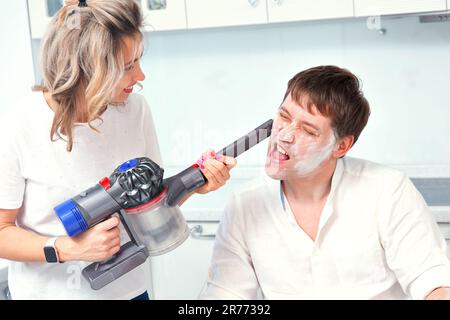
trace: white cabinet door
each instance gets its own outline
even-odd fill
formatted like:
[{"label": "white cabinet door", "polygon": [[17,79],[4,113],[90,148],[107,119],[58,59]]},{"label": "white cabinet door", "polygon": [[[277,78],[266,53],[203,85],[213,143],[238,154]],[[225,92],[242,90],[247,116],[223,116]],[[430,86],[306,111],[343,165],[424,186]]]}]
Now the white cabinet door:
[{"label": "white cabinet door", "polygon": [[0,300],[9,300],[9,292],[7,280],[8,280],[8,266],[9,262],[7,260],[1,259],[0,260]]},{"label": "white cabinet door", "polygon": [[30,24],[31,34],[32,38],[42,38],[53,15],[63,6],[64,0],[28,0],[28,8]]},{"label": "white cabinet door", "polygon": [[189,226],[201,225],[204,238],[195,238],[191,236],[181,246],[166,254],[154,257],[150,257],[152,285],[153,291],[149,293],[151,299],[162,300],[172,299],[176,300],[181,299],[185,300],[192,299],[197,299],[206,282],[208,270],[210,263],[214,242],[214,238],[207,235],[214,235],[217,230],[218,222],[188,222]]},{"label": "white cabinet door", "polygon": [[355,15],[358,16],[384,15],[395,14],[399,14],[421,12],[435,11],[446,10],[446,0],[355,0]]},{"label": "white cabinet door", "polygon": [[4,259],[0,259],[0,283],[5,282],[8,280],[8,267],[9,263],[8,261]]},{"label": "white cabinet door", "polygon": [[188,28],[218,27],[223,26],[245,25],[267,23],[267,19],[266,0],[186,0],[186,5]]},{"label": "white cabinet door", "polygon": [[326,19],[333,18],[352,17],[354,14],[353,0],[313,0],[268,0],[268,18],[269,22],[299,21],[306,20]]},{"label": "white cabinet door", "polygon": [[186,29],[187,26],[186,19],[185,0],[141,0],[141,3],[146,25],[145,28],[146,31],[158,31],[182,29]]},{"label": "white cabinet door", "polygon": [[447,207],[431,207],[435,220],[438,224],[439,229],[441,233],[446,241],[447,245],[447,255],[450,259],[450,209]]},{"label": "white cabinet door", "polygon": [[447,245],[447,255],[450,259],[450,223],[438,223],[439,227],[440,230],[443,236],[446,241]]}]

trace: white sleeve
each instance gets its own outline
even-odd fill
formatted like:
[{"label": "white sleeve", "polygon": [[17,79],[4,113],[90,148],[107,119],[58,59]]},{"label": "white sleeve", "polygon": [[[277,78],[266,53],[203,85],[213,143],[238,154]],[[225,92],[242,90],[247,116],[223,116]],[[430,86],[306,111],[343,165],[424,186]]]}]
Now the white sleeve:
[{"label": "white sleeve", "polygon": [[390,209],[380,216],[380,232],[382,244],[384,248],[388,265],[395,273],[398,280],[404,291],[414,299],[423,299],[434,289],[441,286],[450,286],[450,263],[446,255],[446,243],[430,210],[427,206],[423,198],[409,179],[405,176],[392,192],[391,199],[389,203]]},{"label": "white sleeve", "polygon": [[25,180],[22,174],[20,164],[19,155],[16,137],[17,131],[14,126],[16,119],[11,118],[11,114],[2,114],[2,120],[0,123],[0,209],[16,209],[22,207],[25,185]]},{"label": "white sleeve", "polygon": [[206,287],[200,295],[199,299],[257,299],[261,296],[259,284],[255,273],[245,239],[245,224],[239,217],[243,214],[242,209],[236,196],[233,195],[226,208],[217,233],[213,251],[211,265],[209,269]]},{"label": "white sleeve", "polygon": [[146,156],[155,162],[161,167],[163,167],[162,157],[161,156],[158,139],[154,123],[153,118],[150,107],[144,97],[143,100],[143,126],[144,132],[145,150]]}]

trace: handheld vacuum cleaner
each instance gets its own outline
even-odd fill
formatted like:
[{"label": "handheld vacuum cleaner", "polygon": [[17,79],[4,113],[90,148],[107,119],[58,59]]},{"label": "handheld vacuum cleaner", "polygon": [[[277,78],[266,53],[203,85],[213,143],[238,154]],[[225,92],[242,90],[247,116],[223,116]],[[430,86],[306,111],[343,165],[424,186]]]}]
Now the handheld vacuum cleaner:
[{"label": "handheld vacuum cleaner", "polygon": [[[108,177],[101,179],[99,183],[55,207],[54,210],[62,223],[68,235],[72,237],[84,232],[98,223],[107,219],[117,212],[124,227],[131,240],[122,245],[119,252],[106,261],[92,263],[83,269],[82,274],[87,279],[94,290],[100,289],[145,262],[148,257],[164,254],[176,248],[190,236],[190,230],[178,206],[181,200],[189,193],[204,185],[207,181],[203,174],[196,164],[169,178],[163,179],[164,170],[149,158],[142,157],[130,160],[122,164]],[[273,121],[269,120],[218,152],[217,154],[236,157],[270,136]]]}]

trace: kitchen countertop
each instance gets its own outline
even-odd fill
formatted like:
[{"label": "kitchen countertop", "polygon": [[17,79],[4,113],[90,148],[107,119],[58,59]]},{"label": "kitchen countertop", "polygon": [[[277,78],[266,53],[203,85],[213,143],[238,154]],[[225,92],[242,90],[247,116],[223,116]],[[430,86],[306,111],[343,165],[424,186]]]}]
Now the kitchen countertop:
[{"label": "kitchen countertop", "polygon": [[411,178],[411,180],[415,186],[422,195],[427,203],[430,207],[439,206],[450,206],[450,178]]},{"label": "kitchen countertop", "polygon": [[[439,222],[443,222],[450,223],[450,165],[401,165],[387,165],[401,171],[411,178],[411,180],[423,197]],[[220,221],[227,200],[231,191],[245,183],[264,173],[263,167],[252,166],[248,167],[244,166],[233,170],[232,179],[226,184],[224,188],[210,194],[202,196],[196,196],[191,199],[181,208],[186,220],[191,221]]]}]

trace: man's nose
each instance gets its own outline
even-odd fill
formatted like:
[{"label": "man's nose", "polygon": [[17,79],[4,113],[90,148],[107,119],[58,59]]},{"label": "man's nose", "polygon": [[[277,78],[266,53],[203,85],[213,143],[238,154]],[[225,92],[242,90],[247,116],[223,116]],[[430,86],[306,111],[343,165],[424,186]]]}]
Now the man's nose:
[{"label": "man's nose", "polygon": [[294,143],[295,139],[295,134],[293,126],[290,125],[290,126],[283,127],[279,132],[279,140],[286,143]]}]

